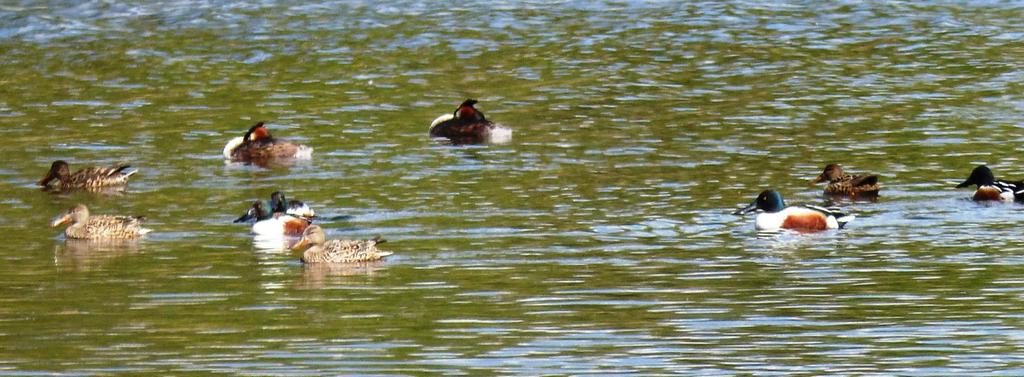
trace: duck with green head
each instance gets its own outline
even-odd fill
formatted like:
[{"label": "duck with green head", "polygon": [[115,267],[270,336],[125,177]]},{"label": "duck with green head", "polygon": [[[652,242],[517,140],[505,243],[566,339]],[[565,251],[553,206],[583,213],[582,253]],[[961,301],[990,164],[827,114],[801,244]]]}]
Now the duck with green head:
[{"label": "duck with green head", "polygon": [[750,205],[734,212],[734,214],[739,215],[758,210],[763,211],[755,217],[755,229],[760,230],[772,231],[782,229],[789,229],[807,231],[813,231],[842,228],[845,224],[854,219],[854,215],[848,215],[826,208],[810,205],[786,206],[781,194],[773,190],[763,190]]}]

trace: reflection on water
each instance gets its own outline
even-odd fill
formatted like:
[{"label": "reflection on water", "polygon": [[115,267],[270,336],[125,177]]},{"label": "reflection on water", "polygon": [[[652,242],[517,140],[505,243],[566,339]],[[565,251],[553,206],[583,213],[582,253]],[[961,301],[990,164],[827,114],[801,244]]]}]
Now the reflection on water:
[{"label": "reflection on water", "polygon": [[[838,3],[805,5],[743,2],[466,2],[462,3],[331,1],[317,3],[205,1],[137,3],[81,2],[0,5],[0,154],[8,156],[0,172],[0,228],[8,242],[0,251],[0,374],[218,373],[251,375],[450,374],[926,375],[1021,374],[1020,337],[1024,262],[1018,229],[1024,205],[979,205],[955,187],[980,163],[1008,178],[1019,179],[1022,103],[1021,9],[1013,3]],[[249,227],[230,223],[247,204],[279,189],[317,208],[318,224],[339,238],[367,239],[381,234],[397,257],[375,266],[303,266],[284,240],[254,241]],[[858,219],[840,231],[760,237],[749,218],[729,214],[764,189],[777,189],[793,204],[839,205]],[[94,245],[65,242],[46,222],[76,202],[115,213],[145,213],[154,232],[135,245]],[[42,192],[33,184],[56,158],[84,166],[130,161],[141,170],[120,195]],[[487,102],[487,115],[516,132],[507,144],[453,146],[433,142],[426,133],[430,121],[467,97]],[[258,119],[274,124],[273,134],[317,149],[313,159],[268,166],[223,163],[223,144]],[[807,183],[828,163],[879,175],[883,190],[877,201],[831,201]]]},{"label": "reflection on water", "polygon": [[111,260],[140,252],[140,240],[102,239],[65,239],[63,245],[54,245],[54,263],[60,268],[67,268],[72,270],[87,271],[100,267]]}]

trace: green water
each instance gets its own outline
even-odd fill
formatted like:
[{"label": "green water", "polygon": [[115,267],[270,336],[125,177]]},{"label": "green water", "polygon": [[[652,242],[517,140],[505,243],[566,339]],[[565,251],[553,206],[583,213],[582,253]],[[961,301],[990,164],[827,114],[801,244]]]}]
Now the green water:
[{"label": "green water", "polygon": [[[0,4],[0,191],[0,232],[0,375],[67,374],[408,375],[675,374],[698,375],[1015,375],[1024,373],[1024,260],[1019,232],[1024,206],[973,204],[956,186],[976,164],[987,163],[999,177],[1022,179],[1018,147],[1023,140],[1024,9],[1013,4],[834,3],[820,4],[577,2],[333,2],[306,4],[214,1],[118,4],[89,2]],[[291,252],[258,249],[246,225],[230,223],[255,199],[265,200],[274,189],[311,204],[330,238],[386,237],[393,256],[381,264],[327,268],[302,266]],[[859,218],[842,232],[758,236],[751,218],[729,214],[768,187],[781,191],[789,203],[826,204],[810,181],[829,162],[882,177],[883,194],[877,203],[838,203]],[[140,243],[103,247],[68,242],[48,221],[74,203],[86,203],[94,213],[147,215],[154,231]],[[44,193],[33,185],[56,158],[78,167],[128,161],[140,170],[122,195]],[[313,160],[269,168],[224,163],[223,144],[262,119],[276,136],[313,146]],[[429,122],[468,98],[489,118],[515,130],[510,144],[453,147],[427,138]]]}]

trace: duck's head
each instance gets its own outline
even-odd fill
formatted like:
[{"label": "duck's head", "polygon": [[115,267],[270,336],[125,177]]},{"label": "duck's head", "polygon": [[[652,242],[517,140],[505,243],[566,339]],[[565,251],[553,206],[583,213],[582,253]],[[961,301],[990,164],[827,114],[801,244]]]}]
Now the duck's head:
[{"label": "duck's head", "polygon": [[271,137],[269,130],[265,126],[264,122],[258,122],[248,130],[244,136],[244,141],[256,141],[264,139],[270,139]]},{"label": "duck's head", "polygon": [[57,227],[68,223],[75,224],[85,222],[89,215],[87,207],[81,203],[70,208],[64,213],[56,217],[51,223],[51,227]]},{"label": "duck's head", "polygon": [[309,225],[304,231],[301,239],[296,244],[292,246],[292,250],[301,250],[307,246],[318,245],[322,245],[326,242],[326,238],[323,229],[317,225]]},{"label": "duck's head", "polygon": [[830,182],[842,179],[844,173],[842,167],[838,164],[827,164],[822,173],[818,176],[816,178],[812,183]]},{"label": "duck's head", "polygon": [[233,221],[235,223],[239,223],[254,220],[258,221],[267,219],[271,217],[271,214],[266,211],[263,207],[262,203],[258,201],[255,201],[245,214]]},{"label": "duck's head", "polygon": [[785,204],[781,194],[773,190],[766,190],[761,192],[755,200],[748,206],[734,212],[734,214],[739,215],[754,211],[759,209],[769,213],[779,212],[785,208]]},{"label": "duck's head", "polygon": [[475,109],[474,105],[479,101],[472,99],[467,99],[456,109],[454,113],[454,117],[462,120],[475,121],[484,121],[486,120],[482,112],[476,109]]},{"label": "duck's head", "polygon": [[973,184],[979,187],[987,185],[991,185],[996,181],[992,172],[986,165],[978,165],[972,172],[968,179],[956,186],[958,188],[962,188],[967,187]]},{"label": "duck's head", "polygon": [[276,191],[271,194],[269,205],[273,213],[282,213],[297,217],[301,217],[311,221],[315,217],[315,213],[309,206],[302,202],[297,200],[289,201],[283,192]]},{"label": "duck's head", "polygon": [[285,213],[287,209],[287,200],[283,192],[276,191],[271,194],[271,197],[269,203],[272,212],[277,213]]},{"label": "duck's head", "polygon": [[58,178],[67,177],[70,173],[69,165],[65,161],[61,160],[57,160],[52,163],[51,167],[45,176],[40,180],[36,183],[40,186],[45,186],[53,180]]}]

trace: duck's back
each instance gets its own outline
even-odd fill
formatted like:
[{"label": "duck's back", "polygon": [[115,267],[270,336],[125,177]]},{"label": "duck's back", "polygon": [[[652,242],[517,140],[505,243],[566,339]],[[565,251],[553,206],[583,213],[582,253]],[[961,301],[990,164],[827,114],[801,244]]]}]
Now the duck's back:
[{"label": "duck's back", "polygon": [[485,120],[466,120],[454,118],[437,124],[429,129],[429,135],[432,137],[442,137],[447,138],[457,143],[477,143],[486,141],[490,133],[494,126],[492,122]]},{"label": "duck's back", "polygon": [[129,177],[135,173],[135,171],[126,171],[130,166],[126,164],[119,164],[107,167],[101,167],[97,166],[84,168],[77,171],[69,176],[67,181],[61,181],[60,186],[64,187],[91,188],[126,184]]},{"label": "duck's back", "polygon": [[827,194],[840,195],[852,195],[866,193],[878,192],[880,188],[877,175],[852,175],[846,174],[839,180],[833,181],[826,187],[825,191]]},{"label": "duck's back", "polygon": [[109,238],[132,239],[137,238],[148,232],[149,229],[142,228],[141,224],[145,219],[144,217],[100,215],[89,217],[84,227],[80,227],[72,226],[67,228],[65,232],[67,237],[72,238],[86,239],[93,238]]},{"label": "duck's back", "polygon": [[244,143],[233,152],[232,158],[242,160],[261,160],[277,158],[281,158],[298,157],[301,146],[297,144],[286,141],[273,139],[274,140],[267,140]]},{"label": "duck's back", "polygon": [[306,263],[352,263],[377,261],[393,253],[380,250],[375,246],[381,241],[376,240],[329,240],[324,245],[312,247],[304,252],[302,260]]}]

